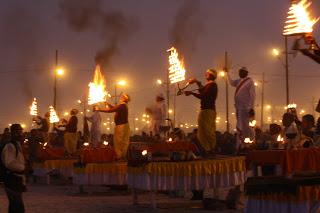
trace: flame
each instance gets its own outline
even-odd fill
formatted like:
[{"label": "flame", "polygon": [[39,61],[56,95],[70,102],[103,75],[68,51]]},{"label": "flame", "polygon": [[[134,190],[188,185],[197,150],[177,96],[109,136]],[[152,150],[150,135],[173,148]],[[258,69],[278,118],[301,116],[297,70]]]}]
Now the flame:
[{"label": "flame", "polygon": [[169,59],[169,63],[170,67],[169,68],[169,75],[170,83],[176,83],[185,80],[185,74],[186,70],[185,70],[183,61],[179,59],[179,55],[177,51],[174,47],[172,47],[166,51],[169,52],[170,52]]},{"label": "flame", "polygon": [[109,143],[107,141],[104,141],[103,143],[106,147]]},{"label": "flame", "polygon": [[294,104],[289,104],[287,107],[287,109],[294,109],[298,106],[297,105],[293,103]]},{"label": "flame", "polygon": [[36,98],[34,98],[31,106],[30,107],[30,115],[35,116],[37,116],[38,115],[37,102]]},{"label": "flame", "polygon": [[89,146],[89,144],[90,143],[86,142],[82,144],[85,146]]},{"label": "flame", "polygon": [[253,121],[249,122],[249,126],[251,127],[255,127],[257,122],[255,121],[257,120],[251,120]]},{"label": "flame", "polygon": [[283,35],[293,35],[311,33],[313,32],[313,25],[320,19],[318,18],[311,18],[310,16],[310,12],[308,12],[308,8],[311,6],[311,2],[308,2],[308,0],[302,0],[298,3],[292,3],[291,7],[289,9],[287,20],[285,23],[286,24],[283,31]]},{"label": "flame", "polygon": [[93,80],[94,81],[89,83],[89,89],[88,104],[90,105],[101,102],[105,102],[106,100],[107,93],[105,90],[106,86],[105,84],[105,80],[101,72],[100,67],[101,66],[97,65],[95,71]]},{"label": "flame", "polygon": [[49,119],[50,123],[55,123],[59,122],[59,117],[58,117],[56,112],[53,106],[50,106],[49,109],[50,116]]},{"label": "flame", "polygon": [[148,151],[147,153],[147,150],[144,150],[140,153],[144,156],[147,155]]},{"label": "flame", "polygon": [[283,142],[285,140],[283,139],[285,138],[281,137],[280,133],[277,138],[278,143],[279,142]]},{"label": "flame", "polygon": [[251,140],[249,139],[251,138],[245,138],[244,143],[249,144],[251,144],[255,141]]}]

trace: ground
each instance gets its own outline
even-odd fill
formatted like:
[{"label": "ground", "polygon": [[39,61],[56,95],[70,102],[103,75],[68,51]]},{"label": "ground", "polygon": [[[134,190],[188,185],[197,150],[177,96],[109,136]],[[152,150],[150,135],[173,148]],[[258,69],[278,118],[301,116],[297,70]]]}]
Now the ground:
[{"label": "ground", "polygon": [[[171,198],[167,195],[161,194],[157,194],[158,209],[154,210],[150,207],[150,195],[147,193],[142,193],[139,197],[139,205],[132,205],[132,197],[130,192],[126,190],[112,190],[109,188],[101,186],[99,187],[88,187],[84,189],[88,192],[85,194],[78,194],[78,186],[66,185],[55,185],[33,184],[28,186],[28,192],[24,193],[24,199],[26,208],[26,212],[33,213],[58,213],[62,212],[67,213],[87,213],[92,212],[97,213],[122,212],[120,213],[141,212],[176,212],[210,212],[203,209],[200,201],[190,201],[190,193],[183,198]],[[0,193],[0,213],[6,213],[8,203],[2,186],[1,188]],[[223,211],[226,212],[242,212],[240,211]]]}]

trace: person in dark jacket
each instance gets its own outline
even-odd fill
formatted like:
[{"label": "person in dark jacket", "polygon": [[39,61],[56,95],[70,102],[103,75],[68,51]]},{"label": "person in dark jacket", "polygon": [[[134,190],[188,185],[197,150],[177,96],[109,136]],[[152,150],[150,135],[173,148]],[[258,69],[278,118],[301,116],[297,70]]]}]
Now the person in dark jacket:
[{"label": "person in dark jacket", "polygon": [[71,116],[66,126],[66,130],[64,136],[64,142],[65,148],[68,154],[70,155],[75,153],[77,149],[77,141],[78,139],[77,134],[77,130],[78,118],[75,116],[78,114],[78,110],[76,109],[72,109],[70,113]]}]

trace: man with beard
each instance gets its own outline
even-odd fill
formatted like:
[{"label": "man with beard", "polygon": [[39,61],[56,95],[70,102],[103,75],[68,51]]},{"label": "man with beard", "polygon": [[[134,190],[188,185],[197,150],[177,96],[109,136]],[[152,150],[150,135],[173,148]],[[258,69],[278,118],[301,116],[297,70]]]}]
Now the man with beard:
[{"label": "man with beard", "polygon": [[10,128],[11,138],[9,142],[2,148],[1,157],[1,170],[5,173],[3,174],[5,190],[9,201],[9,207],[8,212],[22,213],[25,212],[24,203],[23,204],[22,194],[25,190],[25,160],[22,151],[21,143],[23,142],[24,138],[23,134],[23,130],[20,124],[12,124]]},{"label": "man with beard", "polygon": [[252,129],[249,125],[250,120],[254,117],[254,113],[255,92],[255,88],[253,80],[248,76],[248,70],[244,67],[238,70],[240,79],[232,80],[228,72],[228,79],[231,86],[236,87],[235,95],[234,100],[235,98],[235,103],[237,122],[236,128],[237,130],[237,147],[238,149],[245,138],[250,138],[252,141],[254,137],[254,133]]},{"label": "man with beard", "polygon": [[215,80],[217,76],[217,71],[213,69],[208,69],[205,73],[205,77],[207,81],[206,85],[202,85],[200,81],[195,78],[189,80],[187,83],[192,84],[196,83],[199,89],[199,94],[191,91],[185,91],[186,96],[192,95],[200,100],[201,109],[198,116],[198,124],[197,137],[201,145],[206,152],[213,152],[215,148],[216,144],[216,137],[215,133],[216,127],[216,111],[215,102],[217,97],[218,89]]}]

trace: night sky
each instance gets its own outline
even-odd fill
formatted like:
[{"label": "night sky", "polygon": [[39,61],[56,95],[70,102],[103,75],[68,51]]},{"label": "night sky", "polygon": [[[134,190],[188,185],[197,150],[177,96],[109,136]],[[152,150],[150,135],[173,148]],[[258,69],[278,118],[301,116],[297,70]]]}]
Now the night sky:
[{"label": "night sky", "polygon": [[[94,23],[85,30],[75,29],[70,26],[61,7],[64,1],[53,0],[49,1],[33,0],[0,0],[0,89],[1,102],[0,119],[0,129],[14,122],[23,122],[30,125],[29,106],[34,96],[39,99],[40,114],[44,114],[53,101],[53,76],[55,50],[59,49],[59,64],[66,70],[66,75],[58,79],[58,109],[61,113],[77,106],[77,100],[82,98],[89,82],[92,80],[97,52],[117,40],[117,49],[107,60],[104,69],[108,89],[113,92],[114,84],[118,79],[126,79],[129,85],[119,91],[124,91],[131,95],[130,118],[141,117],[145,107],[154,101],[155,95],[160,92],[165,93],[164,88],[157,86],[156,79],[165,77],[168,65],[166,49],[176,42],[173,33],[179,33],[178,38],[183,39],[179,44],[185,59],[187,78],[196,77],[202,80],[204,71],[208,68],[222,69],[224,52],[228,51],[231,61],[231,71],[236,78],[238,68],[246,66],[254,80],[260,81],[262,72],[266,74],[265,103],[273,105],[273,112],[266,112],[266,116],[273,114],[274,119],[279,119],[285,104],[285,85],[284,70],[282,62],[271,56],[271,49],[275,47],[284,48],[284,40],[281,34],[289,5],[289,0],[247,0],[243,1],[235,0],[114,0],[102,1],[98,8],[101,15],[118,14],[127,21],[128,28],[113,34],[109,28],[101,29],[103,25]],[[290,100],[298,104],[298,111],[303,109],[312,114],[312,96],[318,101],[319,95],[320,65],[299,54],[294,58],[290,57]],[[177,124],[189,122],[195,125],[200,102],[193,97],[177,96]],[[217,102],[217,113],[224,122],[225,102],[224,79],[217,79],[219,90]],[[181,19],[181,11],[188,3],[196,6],[186,11],[192,14],[192,21]],[[320,0],[313,0],[313,15],[320,16]],[[257,90],[256,109],[259,114],[261,91],[259,86]],[[234,112],[233,98],[234,88],[230,93],[230,112]],[[314,37],[320,42],[319,23],[315,27]],[[77,1],[85,5],[92,1]],[[225,128],[223,123],[218,128]],[[292,45],[292,37],[288,46]],[[181,27],[181,31],[175,28]],[[120,29],[111,25],[115,29]]]}]

